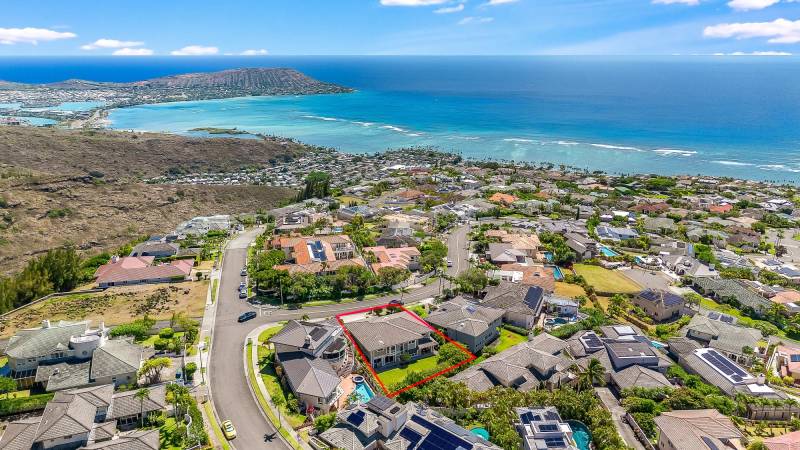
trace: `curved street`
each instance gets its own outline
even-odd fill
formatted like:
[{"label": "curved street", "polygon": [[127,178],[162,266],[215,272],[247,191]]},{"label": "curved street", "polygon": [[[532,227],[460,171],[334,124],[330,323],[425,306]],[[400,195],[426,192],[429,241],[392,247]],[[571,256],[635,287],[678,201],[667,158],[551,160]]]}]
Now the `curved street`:
[{"label": "curved street", "polygon": [[[277,436],[271,441],[265,441],[265,435],[275,433],[275,427],[263,415],[259,405],[253,397],[245,375],[244,350],[246,336],[254,329],[263,324],[300,318],[305,315],[313,319],[330,317],[343,312],[386,303],[395,299],[400,299],[401,294],[388,295],[380,298],[364,301],[304,308],[295,310],[265,309],[254,319],[242,324],[237,322],[238,315],[254,309],[251,305],[238,298],[238,287],[241,280],[240,271],[246,263],[247,248],[257,237],[259,228],[242,233],[232,240],[225,250],[217,302],[209,369],[212,399],[219,421],[231,419],[238,432],[237,438],[231,442],[232,447],[242,449],[275,448],[286,448],[286,443]],[[448,256],[454,266],[446,270],[449,275],[455,275],[469,267],[467,243],[468,226],[464,225],[454,230],[447,238]],[[402,295],[404,303],[416,302],[439,294],[440,283],[436,282]]]}]

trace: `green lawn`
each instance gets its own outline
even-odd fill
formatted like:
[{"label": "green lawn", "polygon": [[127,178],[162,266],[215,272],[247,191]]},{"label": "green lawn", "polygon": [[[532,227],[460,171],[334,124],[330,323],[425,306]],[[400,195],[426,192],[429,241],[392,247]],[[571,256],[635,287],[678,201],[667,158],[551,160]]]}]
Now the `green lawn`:
[{"label": "green lawn", "polygon": [[399,367],[378,373],[379,378],[388,389],[398,383],[403,381],[410,372],[428,372],[435,368],[438,364],[438,357],[434,355],[413,362],[404,367]]},{"label": "green lawn", "polygon": [[0,394],[0,399],[9,399],[28,397],[30,396],[30,390],[21,390],[19,391],[11,392],[3,394]]},{"label": "green lawn", "polygon": [[609,270],[599,266],[579,264],[575,264],[573,268],[577,274],[583,276],[589,285],[593,286],[598,292],[605,293],[613,293],[632,294],[640,292],[642,288],[632,280],[628,278],[618,271]]},{"label": "green lawn", "polygon": [[159,428],[159,438],[160,442],[159,447],[162,450],[180,450],[183,448],[176,432],[176,419],[171,417],[166,419],[165,424]]},{"label": "green lawn", "polygon": [[282,329],[284,325],[277,325],[266,329],[259,334],[259,343],[264,343]]},{"label": "green lawn", "polygon": [[[758,321],[744,315],[737,309],[729,305],[715,302],[714,300],[707,298],[703,298],[700,303],[701,307],[711,310],[718,311],[737,318],[737,323],[743,326],[752,328]],[[777,337],[786,337],[786,333],[782,330],[778,330]]]},{"label": "green lawn", "polygon": [[214,279],[212,284],[211,293],[211,301],[213,304],[216,300],[217,291],[219,283],[219,279]]},{"label": "green lawn", "polygon": [[[139,344],[143,346],[152,348],[153,347],[156,340],[160,338],[159,337],[156,333],[156,335],[152,335],[143,341],[139,342]],[[186,333],[182,332],[175,332],[174,336],[180,338]]]},{"label": "green lawn", "polygon": [[[256,373],[253,366],[252,358],[248,356],[247,359],[248,373],[250,380],[251,386],[262,409],[268,416],[273,424],[293,447],[298,450],[302,448],[287,430],[282,427],[277,416],[273,412],[263,395],[256,382]],[[246,350],[248,355],[250,355],[252,351],[252,344],[247,344]]]},{"label": "green lawn", "polygon": [[[290,423],[294,427],[301,425],[305,422],[306,416],[293,411],[289,411],[286,405],[290,392],[284,389],[274,369],[272,352],[264,346],[258,346],[259,369],[259,373],[272,400],[280,409],[281,413]],[[260,334],[259,340],[266,335],[267,339],[276,333],[283,326],[277,326],[269,328]]]},{"label": "green lawn", "polygon": [[509,348],[528,340],[528,337],[501,327],[500,331],[500,335],[493,346],[497,351],[498,353]]},{"label": "green lawn", "polygon": [[210,402],[205,402],[203,406],[211,428],[216,438],[216,439],[224,450],[230,450],[230,447],[214,415]]}]

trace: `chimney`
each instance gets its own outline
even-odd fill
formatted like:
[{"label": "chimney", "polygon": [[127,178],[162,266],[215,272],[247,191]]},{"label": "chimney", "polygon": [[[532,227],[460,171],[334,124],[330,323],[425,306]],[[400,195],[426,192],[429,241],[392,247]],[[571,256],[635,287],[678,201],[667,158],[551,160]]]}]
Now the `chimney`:
[{"label": "chimney", "polygon": [[51,327],[50,321],[48,320],[43,320],[42,323],[42,327],[43,329],[47,329]]},{"label": "chimney", "polygon": [[310,346],[311,344],[311,336],[307,334],[305,337],[305,344],[306,346]]}]

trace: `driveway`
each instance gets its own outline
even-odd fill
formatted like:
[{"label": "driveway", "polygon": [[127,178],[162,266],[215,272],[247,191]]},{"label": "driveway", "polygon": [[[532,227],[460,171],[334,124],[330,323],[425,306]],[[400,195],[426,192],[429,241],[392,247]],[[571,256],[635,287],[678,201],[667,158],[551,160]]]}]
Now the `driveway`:
[{"label": "driveway", "polygon": [[[242,234],[229,243],[224,255],[210,363],[210,382],[214,405],[220,420],[232,419],[239,435],[232,443],[237,449],[286,448],[286,443],[277,438],[270,442],[264,442],[264,435],[276,431],[271,423],[262,416],[260,407],[250,393],[249,386],[244,374],[244,342],[250,331],[261,325],[284,320],[298,319],[307,314],[311,319],[331,317],[344,312],[387,303],[394,299],[400,299],[400,293],[366,301],[303,308],[298,310],[260,309],[258,317],[243,324],[236,322],[242,312],[253,310],[253,306],[238,298],[237,290],[241,279],[240,270],[246,263],[247,247],[257,237],[259,230],[255,229]],[[454,276],[469,267],[467,246],[468,225],[456,229],[448,236],[447,243],[449,251],[448,257],[453,261],[453,267],[447,269],[447,273]],[[404,303],[411,303],[438,295],[441,283],[436,282],[402,295]]]},{"label": "driveway", "polygon": [[611,412],[613,421],[617,431],[624,440],[626,445],[637,450],[646,450],[641,443],[636,437],[632,429],[624,420],[626,412],[608,388],[604,387],[595,387],[595,391],[607,409]]}]

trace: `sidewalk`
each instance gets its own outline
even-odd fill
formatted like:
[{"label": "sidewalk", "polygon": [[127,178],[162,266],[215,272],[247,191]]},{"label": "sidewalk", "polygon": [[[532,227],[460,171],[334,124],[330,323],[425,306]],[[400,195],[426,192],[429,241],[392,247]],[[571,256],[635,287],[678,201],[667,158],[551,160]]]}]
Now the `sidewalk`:
[{"label": "sidewalk", "polygon": [[[285,418],[278,410],[278,407],[274,404],[261,376],[256,376],[255,381],[261,394],[265,399],[271,410],[272,415],[280,418],[280,426],[290,434],[300,445],[300,447],[306,450],[313,450],[311,446],[301,438]],[[269,328],[280,324],[277,323],[270,323],[259,326],[248,334],[244,343],[246,352],[246,345],[251,342],[253,346],[253,350],[249,355],[245,355],[245,358],[250,358],[255,373],[258,374],[258,354],[256,348],[259,344],[258,340],[260,333]],[[245,376],[249,379],[249,371],[245,364]],[[265,410],[264,415],[269,415]],[[262,403],[256,402],[260,405]]]}]

